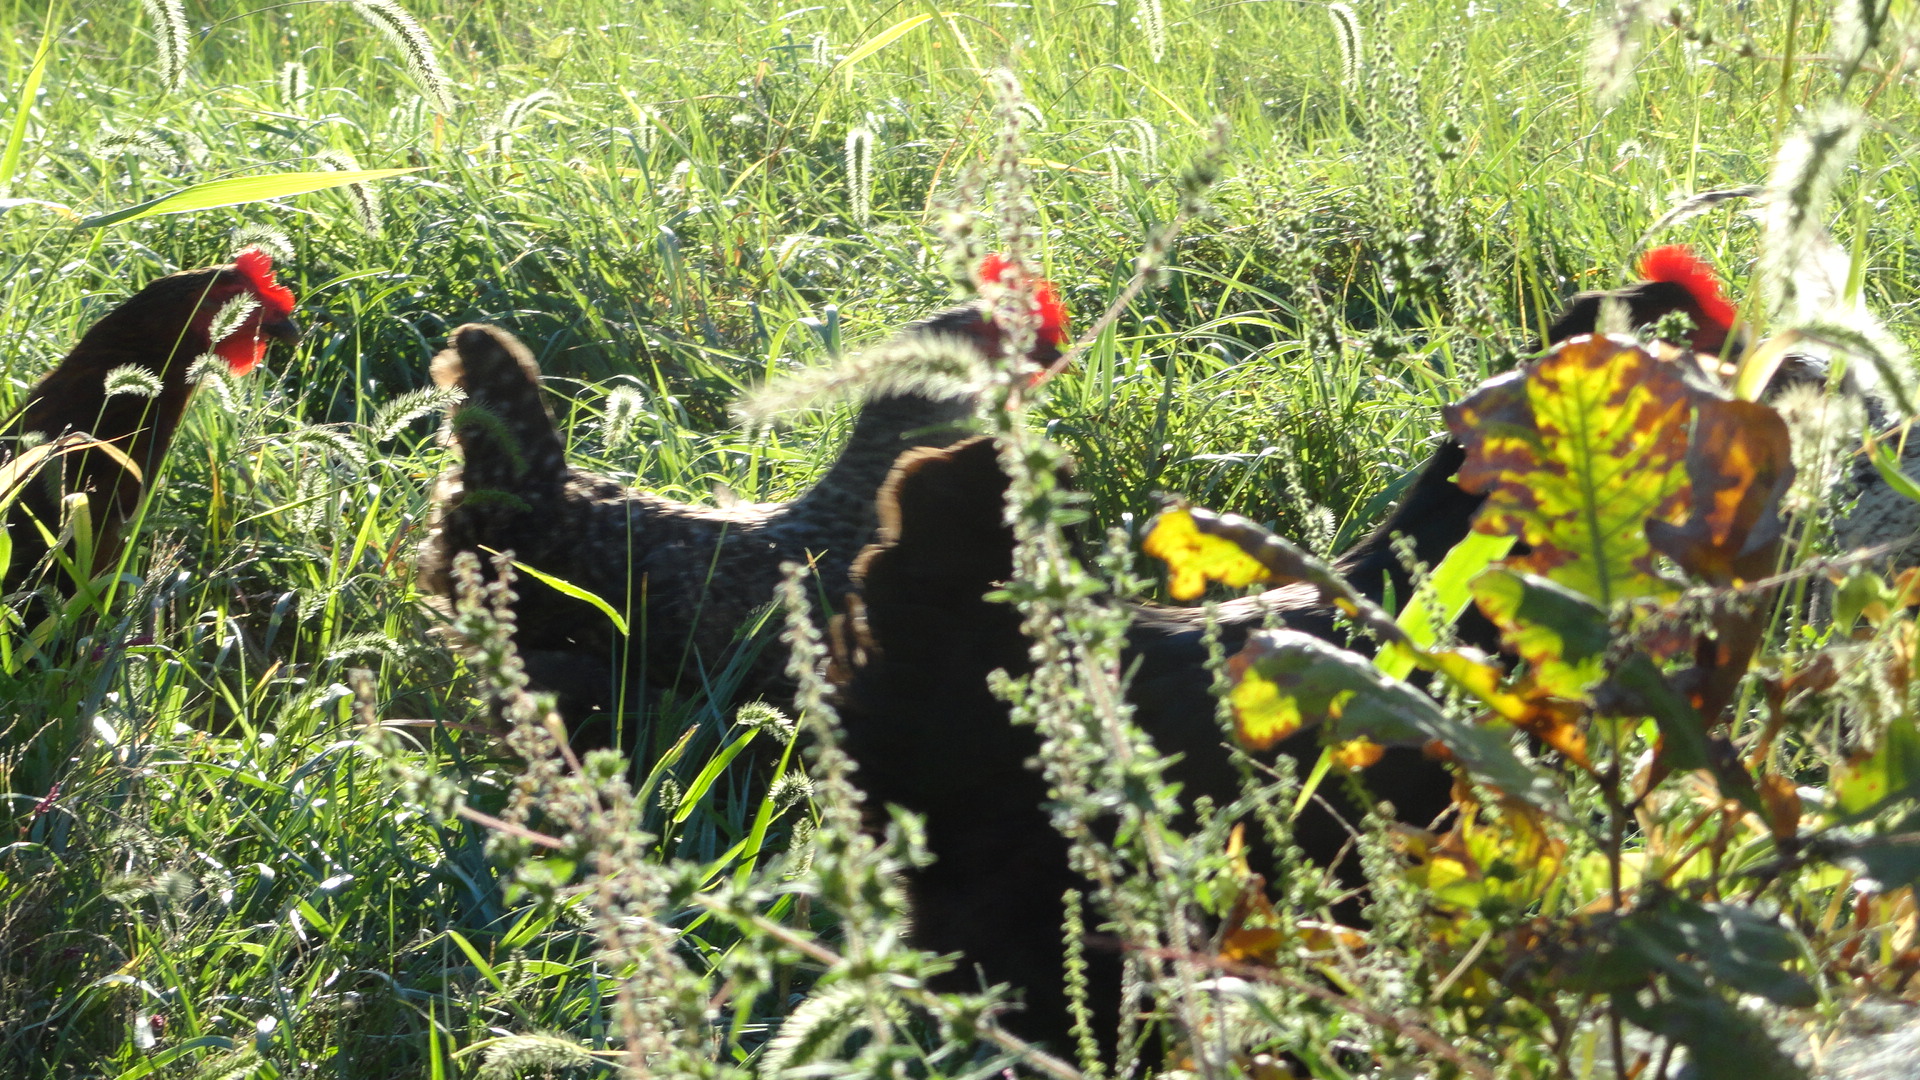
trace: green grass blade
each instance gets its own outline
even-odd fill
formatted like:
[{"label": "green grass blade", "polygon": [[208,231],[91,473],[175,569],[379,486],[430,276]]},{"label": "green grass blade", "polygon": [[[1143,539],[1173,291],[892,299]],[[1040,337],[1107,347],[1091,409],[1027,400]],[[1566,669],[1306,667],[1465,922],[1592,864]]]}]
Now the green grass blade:
[{"label": "green grass blade", "polygon": [[[512,564],[516,572],[523,574],[569,597],[588,603],[607,616],[621,635],[625,636],[630,633],[628,623],[606,600],[591,592],[564,580],[542,572],[515,559]],[[491,549],[483,548],[491,553],[498,554]]]},{"label": "green grass blade", "polygon": [[353,184],[366,183],[421,171],[418,167],[397,169],[273,173],[253,176],[235,177],[193,185],[157,199],[85,219],[78,224],[80,228],[95,229],[156,215],[181,213],[263,201]]},{"label": "green grass blade", "polygon": [[[832,75],[841,75],[849,89],[852,85],[852,69],[855,64],[877,53],[903,36],[934,17],[932,13],[910,17],[892,25],[853,49],[833,70]],[[830,94],[822,94],[820,106],[811,129],[816,133],[825,122],[829,110]]]},{"label": "green grass blade", "polygon": [[692,782],[687,787],[680,805],[672,819],[675,824],[683,824],[706,795],[714,783],[740,754],[759,734],[758,729],[749,729],[708,761]]},{"label": "green grass blade", "polygon": [[34,59],[21,90],[4,153],[0,158],[0,193],[9,193],[18,170],[31,111],[44,75],[54,40],[52,27],[50,22],[43,35]]},{"label": "green grass blade", "polygon": [[932,12],[910,17],[889,27],[852,50],[840,63],[835,70],[835,74],[841,74],[851,84],[851,68],[862,60],[874,54],[934,17]]}]

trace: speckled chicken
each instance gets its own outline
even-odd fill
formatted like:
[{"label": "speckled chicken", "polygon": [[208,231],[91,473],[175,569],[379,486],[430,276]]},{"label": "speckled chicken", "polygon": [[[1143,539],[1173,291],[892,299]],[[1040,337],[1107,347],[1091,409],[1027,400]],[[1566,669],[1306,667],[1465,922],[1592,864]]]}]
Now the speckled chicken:
[{"label": "speckled chicken", "polygon": [[48,548],[33,518],[58,533],[64,494],[87,493],[96,536],[93,573],[108,568],[119,558],[124,531],[173,439],[195,385],[189,375],[196,359],[210,353],[225,361],[234,374],[245,374],[261,360],[270,339],[296,340],[293,293],[276,281],[271,257],[251,247],[229,264],[176,273],[155,280],[92,325],[66,357],[28,391],[23,409],[5,431],[11,453],[70,434],[84,435],[119,450],[138,470],[128,470],[117,457],[93,449],[69,453],[48,464],[23,489],[6,519],[13,554],[4,574],[6,593],[36,582]]},{"label": "speckled chicken", "polygon": [[[538,368],[528,351],[510,335],[489,325],[460,327],[432,367],[435,380],[466,395],[450,416],[449,433],[463,460],[438,482],[430,531],[420,558],[421,583],[430,593],[449,596],[451,562],[458,552],[510,551],[520,563],[592,593],[622,612],[631,630],[624,638],[609,619],[584,602],[523,574],[516,584],[517,644],[535,682],[559,693],[569,718],[615,703],[615,679],[624,673],[630,703],[638,686],[697,688],[717,684],[743,631],[772,599],[785,561],[811,563],[824,598],[846,593],[848,565],[874,532],[874,494],[900,452],[917,446],[946,444],[963,431],[975,408],[971,395],[918,388],[877,391],[862,404],[845,448],[819,481],[793,502],[713,508],[686,505],[566,464],[562,439],[540,393]],[[891,348],[916,349],[929,339],[999,357],[1005,347],[1003,334],[984,301],[937,314],[900,332]],[[1030,284],[1038,333],[1029,360],[1043,365],[1056,359],[1066,334],[1066,312],[1050,286],[1037,280]],[[787,693],[778,647],[751,658],[740,686],[741,695]],[[999,284],[1007,264],[991,259],[980,274],[985,288]]]}]

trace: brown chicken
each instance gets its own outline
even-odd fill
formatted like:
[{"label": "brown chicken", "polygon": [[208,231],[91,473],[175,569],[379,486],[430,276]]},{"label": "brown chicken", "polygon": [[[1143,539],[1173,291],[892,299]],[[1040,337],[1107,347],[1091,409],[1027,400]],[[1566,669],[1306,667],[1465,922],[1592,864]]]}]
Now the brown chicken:
[{"label": "brown chicken", "polygon": [[[1030,670],[1029,646],[1015,608],[983,597],[1012,574],[1013,537],[1003,515],[1007,482],[991,440],[905,454],[880,494],[881,537],[854,565],[856,595],[833,628],[834,680],[849,751],[872,798],[922,814],[932,864],[908,871],[916,945],[964,957],[943,988],[964,990],[984,980],[1021,988],[1026,1008],[1007,1019],[1013,1031],[1070,1050],[1061,932],[1064,891],[1090,887],[1068,866],[1067,843],[1049,820],[1047,783],[1029,766],[1040,748],[1036,731],[1010,723],[1007,704],[989,691],[987,673],[1000,668],[1016,676]],[[1222,743],[1200,609],[1132,604],[1123,669],[1135,720],[1162,754],[1179,757],[1166,773],[1188,799],[1205,794],[1223,807],[1238,797],[1242,779]],[[1414,557],[1431,566],[1464,537],[1482,500],[1452,483],[1465,453],[1449,439],[1417,474],[1393,514],[1334,565],[1356,590],[1374,599],[1411,596],[1412,578],[1392,549],[1396,533],[1412,539]],[[1410,748],[1393,748],[1363,776],[1368,788],[1390,799],[1399,819],[1424,827],[1451,805],[1452,777]],[[1315,863],[1333,868],[1342,885],[1356,890],[1365,883],[1349,847],[1352,823],[1366,811],[1341,784],[1329,782],[1294,825],[1292,839]],[[1291,586],[1218,606],[1222,648],[1230,655],[1275,611],[1289,627],[1344,643],[1332,613],[1309,588]],[[1633,318],[1644,324],[1671,310],[1703,311],[1694,340],[1724,342],[1731,310],[1700,302],[1720,295],[1710,272],[1676,293],[1652,289],[1674,304],[1637,303],[1646,281],[1622,291]],[[1087,954],[1096,1035],[1110,1041],[1118,1016],[1119,956],[1093,947]],[[1601,304],[1585,293],[1553,324],[1556,334],[1592,333]],[[1471,609],[1458,628],[1467,641],[1491,652],[1499,646],[1493,627]],[[1317,736],[1308,731],[1278,748],[1308,766],[1318,755]],[[1333,909],[1342,921],[1360,920],[1364,900],[1357,894]],[[1254,869],[1271,877],[1274,867],[1260,842],[1251,846]]]},{"label": "brown chicken", "polygon": [[[789,693],[778,648],[739,655],[741,633],[773,598],[784,561],[811,563],[826,598],[845,595],[849,562],[873,536],[875,492],[902,450],[946,443],[962,433],[976,406],[970,395],[915,389],[876,392],[862,404],[847,444],[822,478],[793,502],[712,508],[682,504],[567,465],[562,439],[541,396],[539,369],[523,345],[496,327],[470,325],[459,328],[432,367],[435,380],[466,395],[451,412],[448,431],[463,460],[441,478],[419,566],[424,589],[443,598],[451,594],[450,567],[458,552],[511,551],[521,564],[598,596],[622,613],[631,631],[626,636],[591,606],[524,573],[516,583],[516,641],[534,683],[559,693],[562,711],[577,728],[582,715],[620,703],[618,680],[632,703],[639,687],[724,690],[733,663],[740,696]],[[943,312],[906,329],[885,349],[967,348],[996,359],[1004,349],[1003,334],[982,302]],[[1034,282],[1033,299],[1038,332],[1029,362],[1042,366],[1057,358],[1066,333],[1066,312],[1046,282]],[[996,260],[983,267],[983,285],[998,282],[1006,265]]]},{"label": "brown chicken", "polygon": [[[227,363],[234,374],[246,374],[260,361],[271,339],[296,340],[293,293],[276,282],[272,260],[263,250],[247,249],[233,263],[173,274],[156,280],[95,323],[63,361],[29,390],[23,407],[5,430],[13,456],[68,435],[81,435],[119,451],[117,455],[87,448],[53,457],[23,488],[6,518],[13,553],[4,577],[6,593],[37,581],[49,549],[41,530],[58,535],[64,494],[86,493],[96,538],[93,573],[116,564],[126,528],[167,451],[194,388],[189,372],[197,358],[211,353]],[[151,380],[143,390],[109,393],[109,374],[126,383]]]}]

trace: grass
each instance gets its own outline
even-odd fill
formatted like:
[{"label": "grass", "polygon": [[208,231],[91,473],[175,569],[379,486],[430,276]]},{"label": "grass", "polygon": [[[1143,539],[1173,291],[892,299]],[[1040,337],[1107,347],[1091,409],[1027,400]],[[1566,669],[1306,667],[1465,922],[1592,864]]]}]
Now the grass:
[{"label": "grass", "polygon": [[[1867,300],[1907,337],[1920,213],[1904,134],[1915,129],[1910,76],[1870,69],[1839,89],[1823,15],[1778,5],[1717,9],[1647,28],[1637,76],[1605,111],[1587,90],[1588,13],[1540,0],[1361,6],[1350,81],[1337,24],[1319,4],[1169,2],[1160,57],[1133,2],[777,7],[726,0],[657,5],[581,0],[509,5],[407,0],[451,82],[455,108],[436,112],[402,49],[347,2],[243,6],[186,0],[187,60],[167,90],[149,17],[131,0],[0,2],[0,115],[25,121],[0,244],[0,408],[7,408],[94,317],[154,275],[223,260],[247,227],[284,237],[307,340],[248,379],[217,378],[197,396],[113,608],[88,641],[0,654],[0,813],[0,1070],[19,1077],[575,1075],[610,1066],[622,979],[654,961],[607,965],[590,917],[508,874],[486,828],[432,811],[450,783],[488,814],[506,808],[519,764],[488,731],[480,678],[436,640],[408,578],[432,476],[447,464],[430,409],[396,419],[391,402],[430,386],[425,366],[451,326],[496,321],[525,338],[549,375],[577,462],[678,499],[790,497],[829,462],[845,410],[759,435],[735,427],[726,408],[747,387],[869,341],[948,300],[938,204],[993,147],[987,67],[1014,70],[1038,113],[1028,143],[1042,264],[1083,324],[1122,289],[1146,234],[1176,211],[1180,175],[1221,115],[1233,132],[1227,172],[1167,259],[1163,282],[1098,340],[1031,418],[1074,456],[1096,522],[1137,532],[1161,490],[1249,516],[1325,550],[1358,536],[1439,433],[1438,408],[1528,349],[1558,298],[1618,281],[1642,230],[1687,194],[1763,181],[1792,117],[1836,93],[1866,105],[1873,120],[1836,199],[1840,243],[1860,253]],[[666,702],[643,746],[634,808],[661,896],[673,896],[684,973],[757,971],[717,1022],[713,1068],[753,1067],[782,1016],[808,1002],[814,961],[687,900],[701,888],[780,927],[832,931],[836,897],[790,888],[832,816],[795,781],[763,790],[715,761],[773,726],[738,734],[725,701]],[[217,176],[312,169],[329,152],[371,168],[422,168],[365,196],[349,189],[82,230],[72,224]],[[927,1041],[825,1044],[835,1069],[973,1075],[999,1060]],[[1672,230],[1743,284],[1755,259],[1755,229],[1737,200]],[[844,151],[852,126],[872,133],[870,218],[856,226]],[[900,851],[853,847],[812,858],[867,874]],[[18,99],[43,39],[52,52],[36,99]],[[1324,326],[1343,347],[1308,345]]]}]

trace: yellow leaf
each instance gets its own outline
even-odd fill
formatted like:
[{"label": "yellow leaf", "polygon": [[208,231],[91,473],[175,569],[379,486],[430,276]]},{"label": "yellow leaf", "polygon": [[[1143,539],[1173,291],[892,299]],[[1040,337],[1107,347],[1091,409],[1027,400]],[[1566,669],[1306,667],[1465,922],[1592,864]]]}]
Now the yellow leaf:
[{"label": "yellow leaf", "polygon": [[1513,568],[1539,574],[1598,602],[1604,610],[1618,601],[1673,592],[1656,574],[1646,528],[1648,521],[1672,521],[1683,510],[1688,479],[1684,465],[1695,405],[1705,394],[1688,383],[1678,363],[1660,359],[1627,339],[1583,335],[1523,368],[1490,381],[1446,411],[1447,423],[1468,451],[1457,480],[1463,489],[1489,496],[1473,525],[1478,532],[1519,537],[1529,545],[1529,553],[1509,560]]},{"label": "yellow leaf", "polygon": [[1169,589],[1174,598],[1189,601],[1200,596],[1210,580],[1238,588],[1267,581],[1270,575],[1266,567],[1237,544],[1220,536],[1201,532],[1190,510],[1184,506],[1176,506],[1159,514],[1150,527],[1143,544],[1143,550],[1167,563],[1169,571]]}]

